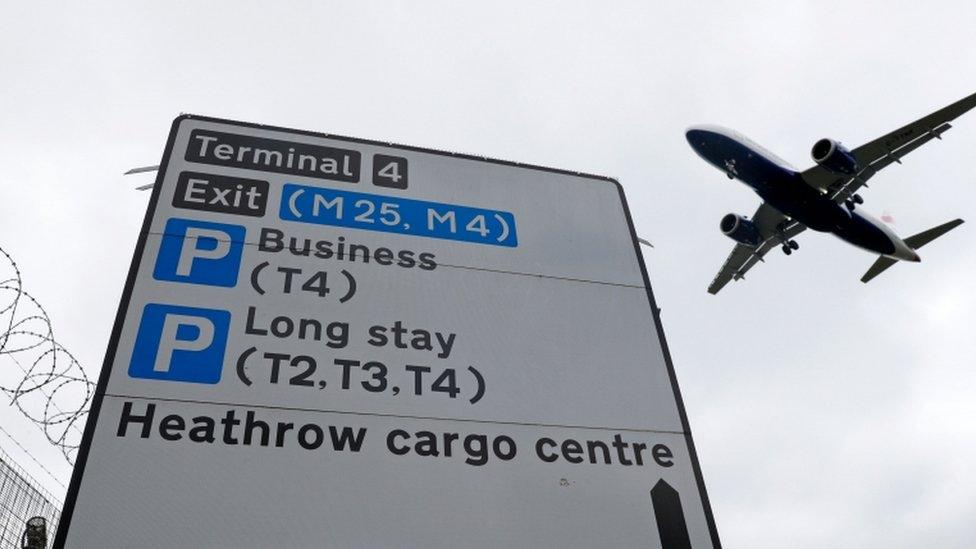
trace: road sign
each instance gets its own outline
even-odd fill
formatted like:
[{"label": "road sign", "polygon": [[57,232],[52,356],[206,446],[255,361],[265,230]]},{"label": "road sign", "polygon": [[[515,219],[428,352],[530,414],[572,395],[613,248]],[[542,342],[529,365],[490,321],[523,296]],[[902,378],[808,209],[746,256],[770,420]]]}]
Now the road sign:
[{"label": "road sign", "polygon": [[473,547],[720,546],[642,257],[621,188],[612,179],[430,150],[184,115],[174,122],[133,261],[54,547]]}]

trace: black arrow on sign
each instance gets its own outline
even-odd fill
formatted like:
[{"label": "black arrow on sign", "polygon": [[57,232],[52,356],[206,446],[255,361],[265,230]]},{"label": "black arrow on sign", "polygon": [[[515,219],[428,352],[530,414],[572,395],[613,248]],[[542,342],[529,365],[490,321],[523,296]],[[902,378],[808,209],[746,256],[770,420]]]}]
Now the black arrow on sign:
[{"label": "black arrow on sign", "polygon": [[691,549],[691,544],[678,492],[661,478],[650,492],[651,499],[663,549]]}]

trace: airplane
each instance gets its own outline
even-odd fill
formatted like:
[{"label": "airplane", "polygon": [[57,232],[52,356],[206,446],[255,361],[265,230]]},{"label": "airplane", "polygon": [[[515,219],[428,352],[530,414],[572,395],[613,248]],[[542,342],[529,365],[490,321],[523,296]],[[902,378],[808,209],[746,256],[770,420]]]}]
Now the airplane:
[{"label": "airplane", "polygon": [[737,244],[708,288],[708,293],[717,294],[729,281],[739,280],[772,249],[779,246],[787,256],[800,247],[794,238],[807,228],[832,234],[853,245],[880,255],[860,280],[866,283],[899,261],[917,262],[922,261],[916,250],[963,223],[963,219],[956,219],[904,239],[900,238],[885,224],[858,208],[864,201],[858,192],[877,172],[893,163],[901,163],[902,157],[933,139],[942,139],[942,134],[951,127],[950,122],[976,106],[976,92],[925,117],[849,151],[837,140],[826,138],[816,141],[810,153],[816,165],[802,172],[738,132],[715,125],[691,126],[686,131],[686,138],[694,151],[707,162],[718,168],[730,179],[737,179],[752,188],[763,201],[751,219],[731,212],[720,220],[720,230]]}]

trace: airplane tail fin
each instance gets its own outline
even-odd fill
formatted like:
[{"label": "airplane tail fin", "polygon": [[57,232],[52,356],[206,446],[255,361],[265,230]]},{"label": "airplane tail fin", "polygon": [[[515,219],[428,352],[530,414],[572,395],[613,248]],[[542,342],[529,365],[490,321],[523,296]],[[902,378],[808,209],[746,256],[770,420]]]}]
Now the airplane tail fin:
[{"label": "airplane tail fin", "polygon": [[[904,239],[904,242],[913,249],[918,249],[965,222],[961,219],[954,220],[922,232]],[[862,282],[866,283],[896,263],[897,260],[882,256],[871,266],[861,279]]]}]

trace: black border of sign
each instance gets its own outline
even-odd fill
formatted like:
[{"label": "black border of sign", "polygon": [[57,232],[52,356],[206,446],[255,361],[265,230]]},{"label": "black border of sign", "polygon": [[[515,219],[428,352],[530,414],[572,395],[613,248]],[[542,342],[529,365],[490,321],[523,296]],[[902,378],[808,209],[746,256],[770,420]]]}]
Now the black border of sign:
[{"label": "black border of sign", "polygon": [[173,121],[127,277],[107,349],[68,488],[52,549],[63,549],[83,475],[107,383],[117,350],[117,346],[142,256],[180,124],[185,120],[194,120],[295,134],[425,153],[600,180],[613,184],[617,189],[631,235],[633,247],[638,260],[656,327],[656,331],[664,356],[687,445],[694,474],[714,547],[720,549],[721,545],[700,467],[661,320],[637,237],[630,210],[621,184],[614,178],[502,160],[378,141],[202,116],[182,114]]}]

